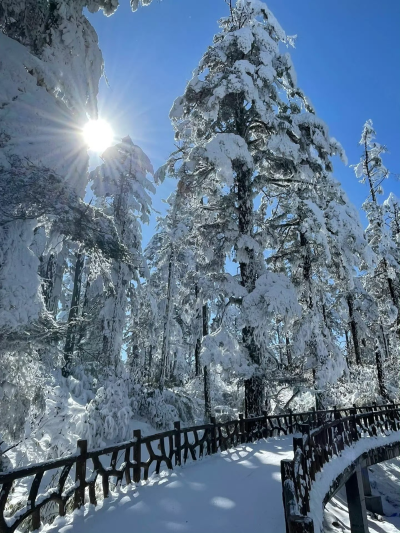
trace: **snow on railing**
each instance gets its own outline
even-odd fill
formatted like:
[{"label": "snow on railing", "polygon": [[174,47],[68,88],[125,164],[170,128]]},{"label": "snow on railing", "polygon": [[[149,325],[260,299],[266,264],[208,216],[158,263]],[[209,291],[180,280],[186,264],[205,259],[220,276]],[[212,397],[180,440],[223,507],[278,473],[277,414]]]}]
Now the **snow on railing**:
[{"label": "snow on railing", "polygon": [[[98,497],[107,498],[112,488],[145,480],[154,472],[158,474],[163,464],[170,469],[192,460],[223,451],[241,444],[273,436],[293,434],[303,430],[306,439],[311,439],[321,447],[317,450],[322,450],[324,439],[333,439],[316,428],[339,427],[336,418],[340,417],[342,436],[346,439],[350,426],[343,426],[356,412],[360,422],[367,421],[368,427],[379,426],[378,413],[374,413],[374,424],[368,422],[373,407],[367,407],[336,409],[295,413],[290,411],[279,415],[268,415],[265,411],[262,416],[247,419],[241,414],[238,419],[220,423],[213,416],[209,424],[181,428],[180,422],[174,422],[174,429],[148,436],[142,436],[140,430],[134,430],[131,440],[104,448],[87,451],[87,440],[78,440],[77,452],[67,457],[29,466],[0,474],[0,533],[12,533],[18,528],[25,531],[38,529],[42,523],[48,523],[58,515],[62,516],[80,507],[87,501],[96,506]],[[286,503],[292,515],[297,514],[305,509],[309,489],[308,472],[304,462],[308,452],[303,440],[293,439],[299,443],[295,446],[296,460],[282,476],[282,481],[289,487],[288,494],[292,494],[292,499]],[[11,501],[16,484],[22,481],[28,488],[20,499]],[[45,481],[50,470],[54,472],[52,487],[46,487]]]},{"label": "snow on railing", "polygon": [[391,404],[378,406],[375,402],[373,406],[359,407],[354,406],[348,409],[332,410],[333,416],[331,420],[326,419],[321,425],[312,427],[308,424],[301,424],[299,428],[302,436],[293,438],[294,460],[281,460],[281,476],[283,492],[283,502],[288,533],[297,532],[311,533],[314,531],[312,519],[306,515],[310,512],[310,491],[316,475],[333,456],[340,456],[342,451],[365,436],[385,436],[394,431],[400,431],[400,404]]}]

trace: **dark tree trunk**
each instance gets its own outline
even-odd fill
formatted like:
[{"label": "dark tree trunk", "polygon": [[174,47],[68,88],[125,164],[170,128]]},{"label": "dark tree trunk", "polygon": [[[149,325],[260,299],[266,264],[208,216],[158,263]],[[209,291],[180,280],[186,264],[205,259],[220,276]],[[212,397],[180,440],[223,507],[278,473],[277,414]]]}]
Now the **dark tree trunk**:
[{"label": "dark tree trunk", "polygon": [[361,352],[358,334],[357,326],[356,321],[354,315],[354,299],[352,295],[348,293],[347,300],[351,331],[354,349],[355,356],[355,360],[357,365],[361,365],[362,363],[361,356]]},{"label": "dark tree trunk", "polygon": [[172,302],[172,288],[174,264],[174,251],[172,247],[168,268],[167,296],[163,332],[163,337],[161,355],[161,363],[159,387],[161,391],[164,389],[165,382],[167,374],[169,347],[170,325],[171,320]]},{"label": "dark tree trunk", "polygon": [[55,316],[57,314],[59,301],[58,298],[61,291],[62,278],[63,274],[63,262],[60,258],[62,254],[50,254],[46,264],[42,264],[40,270],[41,276],[44,278],[42,288],[43,297],[46,308],[49,312]]},{"label": "dark tree trunk", "polygon": [[387,399],[388,397],[387,391],[385,385],[384,380],[383,363],[381,351],[379,347],[378,342],[376,342],[375,347],[375,354],[377,371],[379,391],[382,397]]},{"label": "dark tree trunk", "polygon": [[393,279],[392,279],[388,277],[387,279],[388,285],[389,290],[393,304],[396,307],[397,311],[397,318],[396,323],[397,335],[400,340],[400,309],[399,300],[396,292],[395,285]]},{"label": "dark tree trunk", "polygon": [[322,398],[322,394],[318,391],[316,383],[316,372],[314,368],[312,372],[313,374],[313,380],[315,392],[315,404],[316,410],[323,410],[324,408],[324,404]]},{"label": "dark tree trunk", "polygon": [[[210,369],[206,364],[203,369],[204,395],[205,408],[204,417],[206,423],[209,423],[212,415],[211,391],[210,374]],[[202,305],[202,334],[204,338],[209,332],[208,315],[208,311],[207,304]]]},{"label": "dark tree trunk", "polygon": [[350,367],[351,355],[352,350],[351,349],[351,345],[350,343],[348,331],[346,329],[345,333],[346,347],[347,357],[346,355],[347,366]]},{"label": "dark tree trunk", "polygon": [[202,334],[201,333],[201,321],[202,319],[201,314],[202,312],[198,301],[199,295],[199,291],[197,282],[195,286],[195,291],[196,305],[198,305],[196,312],[195,322],[197,331],[197,337],[195,347],[195,374],[197,377],[201,375],[201,360],[200,355],[202,342],[201,341]]},{"label": "dark tree trunk", "polygon": [[380,327],[381,329],[382,342],[384,347],[385,352],[385,356],[386,360],[390,360],[390,353],[389,349],[388,340],[383,327],[381,323]]},{"label": "dark tree trunk", "polygon": [[206,364],[203,369],[204,393],[204,419],[205,423],[209,423],[211,419],[212,413],[211,395],[210,372],[209,368]]},{"label": "dark tree trunk", "polygon": [[70,371],[75,344],[76,324],[75,322],[78,316],[81,291],[82,274],[85,258],[82,253],[78,253],[75,267],[74,282],[70,309],[68,318],[66,338],[64,349],[64,365],[62,369],[62,375],[67,378],[70,374]]},{"label": "dark tree trunk", "polygon": [[148,374],[150,378],[152,364],[153,348],[153,347],[151,344],[148,349]]},{"label": "dark tree trunk", "polygon": [[[255,340],[255,328],[249,325],[242,329],[242,337],[244,345],[247,349],[251,363],[256,365],[255,375],[245,381],[245,407],[246,417],[261,415],[264,407],[264,385],[262,376],[260,375],[261,353],[260,349]],[[253,217],[252,176],[251,171],[244,171],[241,165],[235,168],[237,179],[238,216],[239,234],[251,237],[253,230]],[[247,257],[247,261],[239,262],[241,278],[241,284],[250,292],[254,290],[256,281],[256,260],[254,250],[246,247],[245,250]]]},{"label": "dark tree trunk", "polygon": [[290,346],[290,342],[289,337],[287,334],[285,338],[286,340],[286,349],[287,363],[289,367],[292,365],[292,356]]},{"label": "dark tree trunk", "polygon": [[[300,232],[300,245],[303,250],[302,254],[303,258],[303,279],[308,291],[307,304],[309,309],[314,309],[314,304],[312,292],[312,268],[311,253],[306,235],[302,232]],[[316,409],[319,410],[323,408],[323,404],[321,394],[318,390],[316,379],[316,368],[312,370],[313,377],[313,383],[315,394]],[[320,362],[315,342],[311,341],[309,345],[310,354],[314,359],[318,367]],[[326,326],[325,309],[323,305],[323,319]]]},{"label": "dark tree trunk", "polygon": [[51,298],[53,293],[54,281],[56,265],[56,259],[54,254],[50,254],[48,258],[46,267],[45,276],[45,280],[43,286],[43,296],[46,308],[48,311],[52,312],[51,305]]},{"label": "dark tree trunk", "polygon": [[313,302],[311,288],[311,283],[312,265],[310,252],[308,242],[306,237],[304,233],[300,231],[300,245],[303,249],[303,278],[308,290],[308,301],[307,303],[309,308],[312,309],[313,307]]}]

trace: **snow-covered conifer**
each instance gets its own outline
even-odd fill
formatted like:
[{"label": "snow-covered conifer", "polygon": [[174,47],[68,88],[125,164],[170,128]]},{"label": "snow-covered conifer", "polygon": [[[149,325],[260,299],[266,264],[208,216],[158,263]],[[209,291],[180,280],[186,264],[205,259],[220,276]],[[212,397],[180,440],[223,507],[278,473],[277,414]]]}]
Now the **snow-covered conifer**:
[{"label": "snow-covered conifer", "polygon": [[[398,288],[400,265],[398,258],[398,250],[391,233],[385,222],[385,213],[386,207],[378,203],[378,195],[383,193],[382,183],[389,177],[389,172],[382,162],[382,155],[387,151],[384,146],[375,141],[376,134],[371,120],[367,120],[364,126],[359,144],[362,148],[362,155],[359,163],[354,168],[357,179],[363,184],[368,184],[369,194],[363,205],[369,224],[366,230],[366,238],[375,255],[375,262],[364,277],[364,285],[366,290],[376,302],[378,314],[374,322],[376,330],[375,345],[376,363],[380,390],[382,396],[387,395],[384,374],[384,359],[388,341],[390,345],[397,345],[400,334],[400,330]],[[395,336],[391,343],[389,339],[393,335]]]},{"label": "snow-covered conifer", "polygon": [[[169,160],[169,171],[177,176],[190,188],[200,201],[205,198],[203,209],[203,231],[207,236],[200,251],[210,260],[217,255],[219,268],[224,268],[227,256],[238,264],[240,274],[234,281],[241,311],[241,341],[255,370],[254,375],[246,381],[246,395],[247,413],[259,413],[263,408],[263,380],[269,357],[267,348],[272,323],[268,317],[278,315],[281,320],[290,320],[298,311],[296,298],[292,296],[290,283],[279,275],[265,271],[264,255],[267,226],[264,215],[265,207],[259,199],[263,196],[265,189],[294,187],[297,182],[309,181],[308,187],[313,187],[318,174],[331,169],[329,156],[341,151],[339,144],[328,135],[326,126],[315,115],[311,105],[296,84],[296,78],[289,54],[281,52],[281,47],[292,43],[292,39],[286,35],[265,4],[248,0],[239,0],[231,12],[231,16],[220,21],[222,30],[203,57],[185,91],[184,95],[176,100],[170,114],[180,146]],[[275,286],[277,292],[269,293],[270,286]],[[255,320],[255,315],[260,314],[260,320]],[[262,207],[255,208],[259,200]],[[311,145],[316,153],[313,158]]]},{"label": "snow-covered conifer", "polygon": [[131,280],[139,281],[140,275],[145,275],[146,269],[141,250],[141,229],[139,220],[147,224],[149,218],[151,199],[149,192],[155,193],[154,185],[147,177],[148,173],[153,174],[153,168],[148,158],[138,146],[134,145],[130,137],[125,137],[122,142],[106,150],[102,156],[104,163],[91,173],[93,193],[99,198],[103,198],[103,210],[114,219],[121,242],[126,246],[130,257],[129,264],[119,261],[112,261],[111,272],[107,294],[101,314],[103,322],[103,342],[102,359],[109,368],[118,368],[123,340],[123,333],[126,325],[127,295]]}]

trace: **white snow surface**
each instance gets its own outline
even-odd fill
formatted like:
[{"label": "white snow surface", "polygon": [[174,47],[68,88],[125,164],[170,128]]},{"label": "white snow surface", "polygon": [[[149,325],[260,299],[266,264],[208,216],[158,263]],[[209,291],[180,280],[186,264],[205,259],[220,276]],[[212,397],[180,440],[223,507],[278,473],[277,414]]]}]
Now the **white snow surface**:
[{"label": "white snow surface", "polygon": [[[400,530],[400,457],[395,459],[374,465],[368,468],[370,481],[373,495],[377,496],[381,496],[384,516],[378,516],[371,513],[367,512],[368,520],[368,525],[370,533],[398,533]],[[337,533],[350,530],[347,502],[345,487],[343,487],[333,499],[327,504],[324,514],[324,533]]]},{"label": "white snow surface", "polygon": [[122,489],[106,500],[100,501],[97,507],[87,504],[80,510],[70,515],[57,518],[54,523],[41,529],[47,533],[104,533],[130,531],[137,533],[197,533],[204,531],[223,533],[242,533],[247,531],[254,533],[285,533],[285,529],[280,472],[280,460],[293,458],[293,436],[276,439],[262,440],[256,443],[242,445],[233,450],[210,456],[196,463],[191,463],[168,472],[164,471],[158,476],[153,475],[148,481]]},{"label": "white snow surface", "polygon": [[334,480],[339,476],[342,471],[366,451],[384,445],[400,441],[400,437],[399,432],[394,432],[389,435],[382,437],[366,437],[361,439],[351,446],[342,451],[341,456],[334,456],[324,467],[322,471],[317,473],[315,481],[312,485],[310,493],[310,511],[309,515],[313,518],[315,532],[323,531],[323,511],[322,502],[330,487]]}]

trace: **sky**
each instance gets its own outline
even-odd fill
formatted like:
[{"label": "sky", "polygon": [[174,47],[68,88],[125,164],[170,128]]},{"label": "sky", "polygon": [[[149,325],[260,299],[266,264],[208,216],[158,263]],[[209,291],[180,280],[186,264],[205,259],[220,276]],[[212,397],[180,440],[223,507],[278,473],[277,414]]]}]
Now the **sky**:
[{"label": "sky", "polygon": [[[331,135],[340,141],[346,152],[350,165],[358,162],[360,157],[359,141],[363,125],[367,119],[372,119],[377,135],[377,141],[386,146],[389,152],[383,159],[384,163],[393,174],[400,174],[400,0],[334,0],[270,0],[266,3],[288,35],[297,35],[296,48],[290,50],[299,85],[314,105],[317,115],[327,123]],[[131,13],[128,0],[120,0],[121,4],[114,16],[106,17],[100,12],[87,16],[97,32],[105,63],[106,78],[101,81],[99,97],[99,112],[101,117],[109,121],[118,137],[127,135],[147,153],[156,169],[163,164],[174,147],[173,131],[168,115],[173,102],[182,93],[194,70],[218,29],[217,20],[229,12],[224,0],[153,0],[153,4]],[[334,158],[334,174],[359,210],[362,222],[367,224],[360,206],[368,195],[367,187],[358,183],[351,168]],[[164,200],[173,191],[174,181],[168,180],[157,189],[153,202],[154,209],[162,214],[165,210]],[[400,181],[391,176],[384,186],[382,202],[391,191],[400,196]],[[143,240],[145,245],[154,231],[156,212],[149,227],[143,227]]]}]

